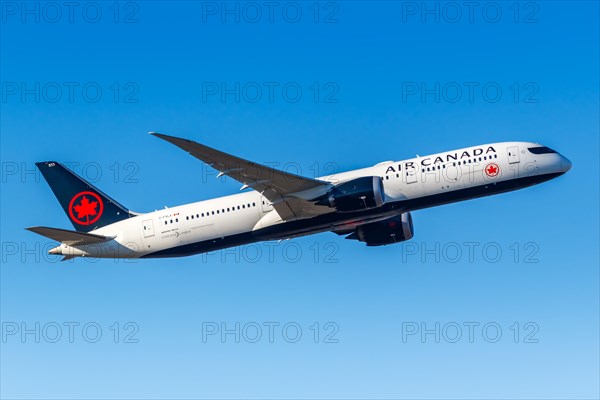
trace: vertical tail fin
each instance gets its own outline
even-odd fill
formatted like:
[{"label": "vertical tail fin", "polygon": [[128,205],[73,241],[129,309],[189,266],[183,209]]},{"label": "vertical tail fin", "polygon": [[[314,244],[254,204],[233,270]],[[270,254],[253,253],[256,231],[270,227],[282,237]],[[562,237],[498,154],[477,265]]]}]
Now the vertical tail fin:
[{"label": "vertical tail fin", "polygon": [[57,162],[40,162],[36,164],[60,203],[76,230],[82,232],[88,232],[100,227],[134,216],[129,210],[77,175]]}]

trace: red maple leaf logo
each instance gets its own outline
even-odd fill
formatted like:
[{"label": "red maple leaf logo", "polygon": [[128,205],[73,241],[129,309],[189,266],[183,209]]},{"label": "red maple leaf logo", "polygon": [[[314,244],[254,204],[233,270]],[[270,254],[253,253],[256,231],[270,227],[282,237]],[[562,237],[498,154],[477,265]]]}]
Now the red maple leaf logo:
[{"label": "red maple leaf logo", "polygon": [[99,204],[95,201],[90,202],[86,196],[83,196],[81,201],[79,205],[75,205],[74,208],[75,212],[77,212],[77,217],[81,220],[86,217],[86,220],[89,224],[89,217],[97,214],[96,209]]},{"label": "red maple leaf logo", "polygon": [[494,177],[499,174],[499,167],[495,164],[488,164],[485,169],[486,174],[491,177]]},{"label": "red maple leaf logo", "polygon": [[69,207],[69,215],[73,221],[81,225],[91,225],[99,219],[103,211],[103,204],[101,198],[95,193],[88,191],[77,193],[71,200]]}]

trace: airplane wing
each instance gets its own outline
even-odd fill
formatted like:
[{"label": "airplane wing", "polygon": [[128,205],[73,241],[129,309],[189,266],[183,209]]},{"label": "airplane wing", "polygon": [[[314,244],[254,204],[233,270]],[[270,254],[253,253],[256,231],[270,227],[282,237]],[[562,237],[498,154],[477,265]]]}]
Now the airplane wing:
[{"label": "airplane wing", "polygon": [[293,174],[275,169],[231,155],[193,141],[153,132],[149,133],[169,142],[182,149],[220,172],[219,176],[226,175],[242,183],[242,189],[251,188],[259,192],[269,200],[283,220],[299,219],[324,213],[331,212],[331,208],[316,205],[309,200],[325,194],[332,187],[330,183]]},{"label": "airplane wing", "polygon": [[114,239],[114,237],[94,234],[47,227],[35,226],[37,227],[30,227],[25,229],[59,242],[72,246],[94,244]]}]

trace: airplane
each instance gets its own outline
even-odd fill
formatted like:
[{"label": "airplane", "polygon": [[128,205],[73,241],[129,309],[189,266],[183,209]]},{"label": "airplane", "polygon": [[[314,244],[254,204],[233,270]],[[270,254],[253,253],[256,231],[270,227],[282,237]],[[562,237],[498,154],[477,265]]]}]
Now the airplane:
[{"label": "airplane", "polygon": [[111,258],[155,258],[188,256],[261,241],[284,240],[329,231],[370,246],[388,245],[410,240],[414,234],[412,211],[520,189],[553,179],[569,171],[573,165],[567,158],[546,146],[529,142],[507,142],[487,144],[399,161],[385,161],[372,166],[313,179],[272,168],[225,153],[191,140],[151,132],[149,133],[174,145],[219,171],[218,177],[224,175],[242,183],[242,193],[144,213],[131,211],[56,161],[36,163],[76,230],[35,226],[26,229],[61,243],[49,250],[49,254],[62,255],[64,260],[80,257]]}]

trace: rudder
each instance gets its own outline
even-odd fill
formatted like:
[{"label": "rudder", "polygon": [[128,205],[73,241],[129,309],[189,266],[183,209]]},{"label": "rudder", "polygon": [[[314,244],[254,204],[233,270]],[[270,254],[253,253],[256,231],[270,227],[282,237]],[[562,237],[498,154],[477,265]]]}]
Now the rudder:
[{"label": "rudder", "polygon": [[58,162],[49,161],[36,163],[36,164],[76,230],[82,232],[89,232],[97,228],[126,219],[135,215],[129,210],[71,171]]}]

